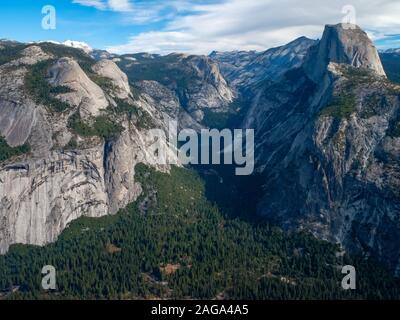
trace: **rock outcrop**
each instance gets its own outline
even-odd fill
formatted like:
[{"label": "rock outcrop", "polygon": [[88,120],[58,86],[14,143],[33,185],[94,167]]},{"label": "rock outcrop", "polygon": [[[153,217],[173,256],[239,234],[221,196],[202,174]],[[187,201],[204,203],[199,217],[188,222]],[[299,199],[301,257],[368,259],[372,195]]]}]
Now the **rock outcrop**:
[{"label": "rock outcrop", "polygon": [[31,45],[33,46],[29,46],[21,51],[20,56],[21,54],[21,58],[17,59],[9,63],[10,66],[15,66],[17,67],[23,65],[33,65],[39,62],[47,60],[53,57],[52,56],[52,55],[45,52],[39,47],[41,46]]},{"label": "rock outcrop", "polygon": [[[27,140],[36,124],[40,111],[36,104],[29,96],[25,94],[24,80],[28,70],[26,66],[33,65],[39,62],[50,59],[52,56],[46,53],[38,46],[30,46],[21,50],[20,57],[5,64],[0,66],[0,135],[6,138],[9,145],[13,147],[23,145]],[[45,138],[42,143],[47,143]]]},{"label": "rock outcrop", "polygon": [[303,67],[307,72],[310,78],[317,82],[326,71],[327,66],[330,62],[347,64],[357,68],[366,68],[374,71],[377,75],[386,76],[377,50],[365,32],[355,25],[347,24],[340,24],[336,25],[327,25],[321,40],[311,51]]},{"label": "rock outcrop", "polygon": [[72,106],[79,108],[82,117],[94,117],[99,115],[101,110],[103,110],[107,108],[109,104],[105,94],[101,88],[89,78],[76,61],[70,58],[61,58],[50,68],[49,73],[50,77],[49,82],[54,86],[64,86],[70,88],[71,92],[61,94],[57,97],[62,101],[66,102]]},{"label": "rock outcrop", "polygon": [[98,62],[92,67],[93,71],[101,76],[111,80],[112,86],[112,92],[111,94],[120,99],[127,99],[131,96],[131,92],[129,83],[127,75],[121,71],[117,65],[113,61],[105,59],[103,59]]}]

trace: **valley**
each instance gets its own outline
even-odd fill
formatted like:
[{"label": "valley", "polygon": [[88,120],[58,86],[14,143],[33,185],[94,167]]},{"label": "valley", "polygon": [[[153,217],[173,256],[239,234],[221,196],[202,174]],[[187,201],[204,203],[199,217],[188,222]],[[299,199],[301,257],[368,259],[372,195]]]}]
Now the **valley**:
[{"label": "valley", "polygon": [[[340,24],[326,26],[321,41],[300,37],[286,45],[264,51],[214,52],[207,56],[174,53],[165,56],[145,53],[115,55],[85,47],[85,51],[66,45],[45,42],[29,44],[1,40],[0,66],[0,298],[13,299],[217,299],[275,300],[296,299],[400,299],[400,245],[398,237],[400,213],[400,115],[399,54],[391,51],[379,53],[365,32],[358,27],[347,29]],[[155,134],[154,128],[168,137],[170,121],[175,121],[179,130],[188,129],[199,136],[202,129],[253,129],[255,133],[255,167],[252,175],[238,176],[234,165],[183,164],[169,140]],[[41,268],[50,264],[57,269],[57,290],[41,290]],[[357,269],[357,290],[343,290],[341,270],[347,264]],[[159,153],[151,148],[156,141],[174,163],[159,163]]]},{"label": "valley", "polygon": [[[206,198],[207,188],[203,180],[195,172],[174,167],[169,175],[157,172],[139,164],[136,177],[146,188],[138,200],[116,215],[102,218],[81,218],[71,224],[55,243],[42,247],[14,245],[5,256],[0,256],[0,287],[19,284],[19,289],[7,298],[14,299],[216,299],[392,299],[399,296],[400,282],[375,263],[360,258],[337,255],[341,250],[338,246],[317,240],[309,234],[301,233],[286,234],[280,229],[259,220],[247,221],[241,218],[221,213],[220,209]],[[45,292],[39,287],[42,265],[51,263],[57,270],[57,291]],[[341,267],[345,264],[355,265],[358,272],[358,287],[356,291],[345,291],[339,286],[342,278]],[[162,267],[168,263],[181,266],[169,274]],[[111,245],[119,250],[105,250]]]}]

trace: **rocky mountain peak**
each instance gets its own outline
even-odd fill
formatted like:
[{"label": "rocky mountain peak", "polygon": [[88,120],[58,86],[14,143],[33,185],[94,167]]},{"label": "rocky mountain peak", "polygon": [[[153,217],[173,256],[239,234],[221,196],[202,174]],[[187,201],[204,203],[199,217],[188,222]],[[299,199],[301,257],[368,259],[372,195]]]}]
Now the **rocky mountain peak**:
[{"label": "rocky mountain peak", "polygon": [[131,94],[130,86],[127,75],[121,71],[117,65],[112,60],[102,59],[95,64],[92,68],[93,71],[103,77],[110,80],[113,86],[114,91],[113,95],[121,99],[127,99]]},{"label": "rocky mountain peak", "polygon": [[81,116],[85,117],[98,116],[101,109],[106,109],[108,105],[108,101],[102,89],[87,76],[80,66],[74,59],[66,57],[62,57],[49,69],[50,76],[49,83],[54,86],[65,86],[71,89],[71,92],[61,94],[57,97],[75,107],[80,107]]},{"label": "rocky mountain peak", "polygon": [[362,29],[355,25],[347,24],[339,24],[335,25],[326,25],[322,38],[317,45],[312,48],[305,65],[305,69],[312,80],[319,81],[320,77],[326,72],[327,67],[330,62],[350,65],[357,68],[363,68],[373,70],[378,76],[386,76],[377,50],[368,36]]}]

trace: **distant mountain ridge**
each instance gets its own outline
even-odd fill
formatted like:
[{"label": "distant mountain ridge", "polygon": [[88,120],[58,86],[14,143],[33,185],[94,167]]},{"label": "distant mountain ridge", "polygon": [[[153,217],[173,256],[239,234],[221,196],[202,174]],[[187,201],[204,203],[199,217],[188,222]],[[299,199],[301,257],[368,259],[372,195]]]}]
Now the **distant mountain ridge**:
[{"label": "distant mountain ridge", "polygon": [[387,49],[381,52],[384,53],[393,53],[400,54],[400,48],[396,48],[392,49]]},{"label": "distant mountain ridge", "polygon": [[266,80],[276,80],[288,70],[300,66],[310,47],[317,42],[305,37],[301,37],[285,45],[269,49],[263,52],[259,52],[251,51],[247,52],[243,51],[231,52],[214,52],[210,54],[210,58],[218,62],[224,76],[234,87],[247,87],[259,82]]},{"label": "distant mountain ridge", "polygon": [[381,52],[380,53],[380,57],[385,70],[387,75],[389,79],[395,82],[400,83],[400,49],[391,49]]}]

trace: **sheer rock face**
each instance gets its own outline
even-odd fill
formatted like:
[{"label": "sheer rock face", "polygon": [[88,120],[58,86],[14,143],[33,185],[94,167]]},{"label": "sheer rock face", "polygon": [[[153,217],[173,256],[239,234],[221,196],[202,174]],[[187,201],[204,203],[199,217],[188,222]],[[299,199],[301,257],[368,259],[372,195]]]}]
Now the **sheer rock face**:
[{"label": "sheer rock face", "polygon": [[162,165],[162,163],[169,163],[179,165],[179,163],[176,155],[165,140],[159,141],[161,150],[166,150],[166,156],[171,160],[169,162],[164,158],[155,156],[154,144],[158,138],[154,135],[154,131],[140,131],[134,127],[130,127],[114,142],[105,145],[104,165],[105,169],[105,178],[106,189],[109,201],[108,207],[111,214],[115,213],[120,209],[125,207],[140,195],[142,190],[141,185],[134,180],[136,164],[143,163],[155,167],[158,171],[169,172],[170,165]]},{"label": "sheer rock face", "polygon": [[[102,110],[110,106],[114,97],[121,96],[121,88],[131,97],[130,86],[126,86],[125,77],[120,70],[115,70],[116,77],[110,78],[111,82],[118,80],[115,92],[109,90],[105,91],[89,79],[76,61],[70,58],[60,58],[49,70],[51,84],[67,86],[73,91],[56,96],[70,105],[70,109],[62,113],[50,112],[47,107],[35,103],[24,88],[27,71],[26,63],[33,64],[53,57],[44,53],[40,48],[29,47],[22,52],[22,57],[0,66],[0,133],[11,147],[29,143],[32,152],[0,163],[0,254],[6,253],[10,245],[17,243],[39,245],[44,245],[54,241],[70,222],[82,216],[98,217],[115,213],[137,198],[141,191],[141,187],[135,180],[135,166],[139,163],[144,163],[155,167],[159,170],[168,171],[170,167],[159,163],[158,157],[150,147],[157,138],[147,129],[139,129],[122,116],[118,120],[125,129],[118,137],[105,141],[98,137],[79,137],[67,127],[69,117],[76,112],[84,110],[84,115],[91,117],[98,115],[110,116]],[[143,109],[145,98],[141,96],[137,102],[127,99],[144,113],[157,109],[151,105]],[[176,156],[162,137],[160,144],[166,150],[172,162],[178,164]],[[68,152],[66,146],[74,135],[79,146]],[[159,127],[165,129],[163,122],[158,122]],[[163,113],[159,112],[158,118],[163,120]],[[101,75],[108,75],[99,68]],[[105,62],[106,70],[110,64]]]},{"label": "sheer rock face", "polygon": [[[200,97],[205,98],[208,91],[215,87],[216,91],[210,98],[214,98],[216,107],[220,104],[217,102],[233,102],[234,94],[221,74],[217,64],[213,63],[209,58],[201,56],[192,56],[189,62],[196,71],[200,79],[208,80],[208,81],[204,84],[208,86],[202,87],[203,91]],[[197,103],[202,108],[201,103],[204,101],[198,101],[197,96],[192,96],[193,103]],[[215,106],[209,105],[209,101],[202,107],[207,107],[211,108]]]},{"label": "sheer rock face", "polygon": [[256,129],[256,145],[257,169],[265,176],[264,194],[258,208],[260,214],[290,230],[308,230],[319,238],[342,244],[349,252],[370,254],[379,259],[396,273],[400,275],[400,226],[400,195],[398,191],[400,184],[400,137],[394,128],[400,124],[400,87],[387,81],[375,49],[360,29],[345,29],[341,25],[327,27],[320,43],[311,49],[303,67],[289,71],[278,81],[267,84],[259,90],[243,126]]},{"label": "sheer rock face", "polygon": [[8,71],[3,65],[0,69],[1,78],[0,76],[0,135],[6,138],[9,145],[14,147],[24,144],[31,132],[32,128],[36,124],[37,113],[36,106],[32,100],[23,96],[19,96],[16,91],[22,90],[23,80],[26,70],[18,70]]},{"label": "sheer rock face", "polygon": [[321,40],[311,51],[305,64],[305,68],[308,72],[310,78],[317,82],[326,71],[327,66],[330,62],[347,64],[357,68],[366,68],[371,70],[380,76],[386,76],[377,50],[365,32],[355,25],[347,24],[340,24],[336,25],[327,25]]},{"label": "sheer rock face", "polygon": [[59,235],[70,222],[82,216],[97,217],[108,214],[108,200],[103,179],[104,171],[102,163],[103,159],[102,147],[97,147],[81,152],[53,152],[44,159],[36,160],[29,160],[16,164],[11,164],[0,168],[0,253],[5,253],[11,243],[20,243],[42,245],[55,241]]},{"label": "sheer rock face", "polygon": [[190,56],[186,58],[182,56],[185,64],[195,76],[193,82],[186,87],[180,98],[184,103],[185,108],[192,118],[199,122],[203,120],[205,109],[211,109],[217,112],[222,112],[227,111],[229,104],[233,101],[236,94],[228,85],[226,81],[219,71],[219,66],[209,58],[204,56]]},{"label": "sheer rock face", "polygon": [[118,98],[123,99],[128,99],[131,95],[130,85],[129,84],[127,75],[121,71],[117,65],[113,61],[104,59],[98,62],[92,67],[93,71],[102,76],[109,79],[112,83],[113,87],[113,95]]},{"label": "sheer rock face", "polygon": [[[142,87],[143,80],[154,82],[151,89],[158,95],[157,91],[167,89],[175,95],[181,108],[187,112],[184,116],[186,122],[190,122],[190,118],[197,122],[197,126],[201,125],[206,111],[219,112],[227,112],[230,105],[237,96],[236,92],[227,83],[220,71],[218,64],[207,56],[188,55],[175,53],[165,56],[146,54],[127,55],[122,57],[118,64],[123,71],[127,74],[131,81]],[[156,88],[155,81],[160,85],[158,89]]]},{"label": "sheer rock face", "polygon": [[71,89],[72,92],[66,93],[59,95],[59,98],[64,101],[75,107],[79,107],[82,117],[94,117],[99,115],[101,110],[107,109],[109,103],[102,89],[87,76],[76,61],[70,58],[62,58],[57,61],[55,65],[50,68],[49,73],[51,77],[49,81],[53,86],[65,86]]},{"label": "sheer rock face", "polygon": [[178,97],[176,93],[160,83],[156,81],[148,81],[146,80],[137,82],[136,84],[141,91],[145,99],[141,101],[143,109],[147,110],[151,114],[153,119],[157,120],[161,123],[160,127],[168,127],[170,121],[176,121],[180,129],[190,128],[199,131],[203,128],[181,105]]}]

